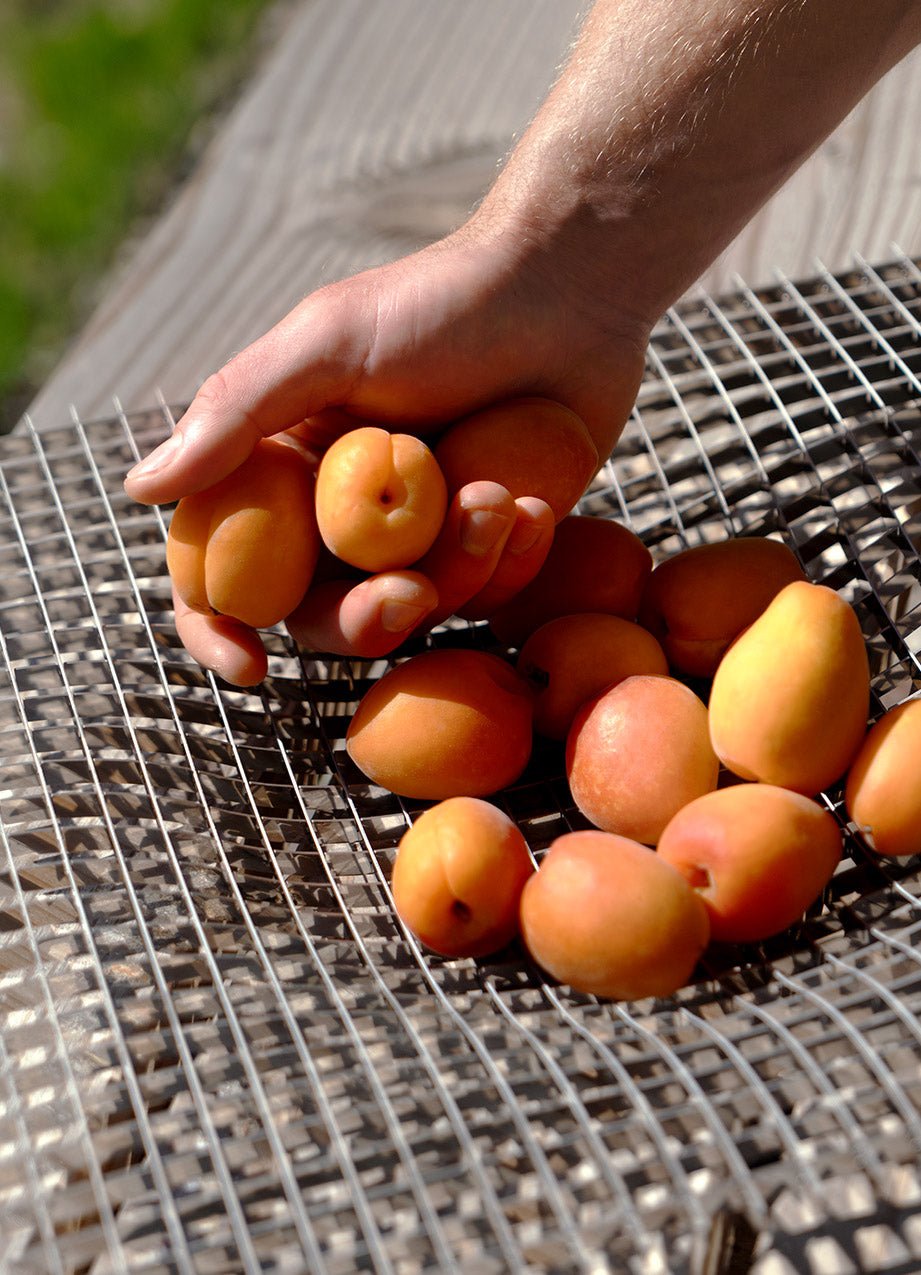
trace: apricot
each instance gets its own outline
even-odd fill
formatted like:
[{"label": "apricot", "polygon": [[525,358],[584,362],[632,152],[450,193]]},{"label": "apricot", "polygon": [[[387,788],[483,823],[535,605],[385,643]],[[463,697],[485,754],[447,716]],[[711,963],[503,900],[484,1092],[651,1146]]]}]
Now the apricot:
[{"label": "apricot", "polygon": [[845,792],[845,803],[849,815],[871,847],[881,855],[903,857],[921,852],[921,700],[913,699],[888,710],[869,730],[849,770]]},{"label": "apricot", "polygon": [[681,874],[651,850],[627,838],[600,831],[580,831],[562,835],[550,846],[534,875],[526,883],[521,897],[520,928],[524,943],[536,963],[556,979],[581,992],[620,1000],[670,995],[688,982],[710,936],[706,907]]},{"label": "apricot", "polygon": [[438,800],[453,796],[485,796],[517,780],[529,760],[532,744],[532,700],[528,685],[507,662],[490,653],[444,648],[414,656],[387,672],[362,698],[347,731],[346,746],[350,758],[375,783],[405,797]]},{"label": "apricot", "polygon": [[712,939],[727,942],[758,942],[782,931],[799,919],[828,884],[841,858],[842,834],[833,816],[811,799],[789,790],[766,784],[739,784],[707,794],[684,806],[667,825],[658,843],[658,855],[680,872],[697,891],[708,909]]},{"label": "apricot", "polygon": [[566,741],[566,769],[572,798],[580,811],[598,828],[654,846],[666,825],[682,806],[717,787],[719,764],[710,742],[706,706],[687,686],[668,676],[634,675],[622,681],[583,705],[575,716]]},{"label": "apricot", "polygon": [[367,425],[347,432],[332,444],[321,459],[316,482],[316,509],[320,534],[325,545],[341,560],[371,573],[403,568],[415,563],[432,546],[446,516],[447,492],[444,478],[431,450],[418,438]]},{"label": "apricot", "polygon": [[668,665],[661,647],[653,636],[634,622],[604,613],[580,613],[559,617],[540,627],[526,640],[519,654],[516,667],[534,688],[534,728],[549,738],[565,739],[572,721],[582,704],[609,686],[636,674],[668,674]]},{"label": "apricot", "polygon": [[423,812],[401,839],[392,874],[392,888],[397,915],[426,947],[446,957],[480,957],[500,950],[517,935],[520,895],[534,869],[525,838],[515,823],[498,808],[479,798],[461,796],[447,799]]},{"label": "apricot", "polygon": [[777,540],[755,537],[739,537],[687,549],[657,564],[648,580],[639,610],[638,621],[659,640],[674,671],[700,677],[711,677],[730,643],[759,616],[777,593],[787,584],[806,577],[792,550]]},{"label": "apricot", "polygon": [[715,672],[709,702],[711,737],[715,751],[725,766],[742,779],[755,779],[813,796],[835,782],[846,771],[864,738],[869,707],[869,670],[866,649],[857,618],[851,606],[830,587],[795,581],[785,587],[729,649]]},{"label": "apricot", "polygon": [[177,595],[189,608],[205,614],[216,613],[233,618],[255,628],[268,627],[279,622],[298,606],[311,581],[320,549],[314,509],[314,481],[309,465],[300,452],[276,439],[259,441],[248,459],[229,475],[210,488],[181,499],[172,517],[167,540],[167,564]]},{"label": "apricot", "polygon": [[553,400],[537,397],[523,397],[496,404],[462,419],[449,428],[435,446],[435,455],[445,477],[450,496],[472,481],[489,480],[502,484],[514,498],[533,496],[541,498],[550,506],[557,522],[577,504],[599,464],[598,453],[586,426],[575,413]]},{"label": "apricot", "polygon": [[583,612],[602,612],[635,620],[645,584],[652,570],[652,558],[648,549],[632,531],[613,520],[579,515],[569,515],[558,523],[551,548],[541,569],[524,589],[489,616],[490,627],[502,643],[519,647],[529,635],[542,625],[562,615]]}]

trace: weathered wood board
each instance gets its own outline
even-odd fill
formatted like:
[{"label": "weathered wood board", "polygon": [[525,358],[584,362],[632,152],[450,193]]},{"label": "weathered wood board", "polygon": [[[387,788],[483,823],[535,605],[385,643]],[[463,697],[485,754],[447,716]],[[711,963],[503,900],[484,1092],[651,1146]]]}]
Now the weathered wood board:
[{"label": "weathered wood board", "polygon": [[[279,9],[276,38],[189,179],[164,214],[126,251],[89,322],[32,404],[29,414],[39,430],[68,420],[73,407],[85,419],[112,414],[114,395],[128,409],[187,400],[207,374],[265,330],[316,285],[401,254],[442,234],[460,221],[489,184],[497,165],[547,89],[576,29],[582,5],[574,0],[443,0],[303,0]],[[890,74],[760,214],[701,281],[712,292],[728,287],[737,273],[754,285],[768,280],[776,267],[794,276],[810,269],[817,258],[833,270],[851,264],[855,250],[871,261],[887,257],[894,242],[911,254],[921,252],[921,50]]]}]

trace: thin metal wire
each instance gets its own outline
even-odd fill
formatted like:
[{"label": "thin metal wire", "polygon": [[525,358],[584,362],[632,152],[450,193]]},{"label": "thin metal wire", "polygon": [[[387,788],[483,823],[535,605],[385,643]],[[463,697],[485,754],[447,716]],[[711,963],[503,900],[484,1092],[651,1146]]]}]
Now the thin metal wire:
[{"label": "thin metal wire", "polygon": [[[578,1232],[574,1224],[557,1180],[550,1167],[545,1154],[534,1135],[515,1098],[514,1092],[489,1051],[446,995],[431,970],[421,946],[413,934],[404,927],[407,944],[415,957],[424,981],[440,1006],[449,1016],[481,1062],[489,1082],[499,1093],[544,1188],[546,1201],[553,1214],[573,1261],[581,1265],[583,1255]],[[378,861],[352,796],[348,793],[347,800],[390,906],[395,909],[389,882]]]},{"label": "thin metal wire", "polygon": [[[331,869],[309,810],[305,806],[296,781],[289,753],[279,738],[277,743],[287,772],[297,793],[302,816],[318,853],[331,889],[340,907],[355,944],[373,979],[376,989],[383,997],[411,1043],[437,1091],[440,1103],[447,1115],[453,1131],[473,1168],[481,1198],[504,1257],[512,1270],[521,1261],[521,1255],[506,1221],[494,1189],[486,1174],[457,1104],[441,1077],[412,1022],[396,997],[392,994],[373,959],[344,899],[334,873]],[[414,1186],[425,1197],[425,1188],[390,1105],[387,1101],[388,1119],[394,1122],[393,1136],[400,1156],[407,1163]],[[376,1092],[382,1088],[369,1058],[367,1068]],[[427,1202],[424,1206],[426,1216],[428,1212]]]},{"label": "thin metal wire", "polygon": [[[203,1130],[208,1141],[217,1178],[222,1187],[234,1232],[247,1270],[258,1269],[248,1229],[232,1188],[230,1172],[222,1153],[219,1136],[212,1122],[178,1015],[174,1008],[168,983],[160,971],[157,953],[144,918],[103,793],[102,785],[96,770],[93,750],[88,741],[79,710],[66,676],[66,663],[62,657],[26,540],[14,512],[17,535],[46,625],[52,649],[59,663],[64,688],[76,730],[92,775],[102,817],[125,884],[127,897],[170,1023],[191,1087]],[[72,885],[89,949],[96,959],[98,984],[106,995],[107,979],[93,939],[92,928],[86,916],[75,880]],[[69,878],[71,873],[65,842],[58,827],[50,792],[42,780],[49,815],[55,827],[62,860]],[[113,1218],[111,1234],[107,1237],[115,1261],[124,1263],[121,1247],[116,1243]],[[51,502],[57,501],[53,481],[43,465]],[[155,1143],[148,1129],[144,1138],[156,1164]],[[140,1102],[136,1116],[142,1129],[145,1122],[145,1106]],[[96,613],[95,620],[101,641],[105,645],[104,627]],[[71,551],[85,582],[76,547],[71,538]],[[171,1192],[164,1195],[167,1219],[171,1212]],[[119,679],[109,656],[115,686],[121,695]],[[122,1041],[116,1017],[112,1019],[116,1041]],[[43,455],[40,440],[32,433],[40,459]],[[58,506],[57,511],[67,532],[65,512]],[[35,761],[40,778],[42,774],[40,760],[36,754]],[[126,720],[132,730],[130,715],[123,703]],[[133,1070],[129,1060],[126,1075],[130,1076]],[[9,502],[8,489],[3,479],[4,493]],[[164,841],[169,841],[168,832],[163,827]],[[136,748],[137,755],[143,761],[142,749]],[[91,592],[85,583],[87,598],[91,600]],[[175,1220],[170,1220],[170,1230],[175,1230]],[[20,708],[23,722],[28,718]]]},{"label": "thin metal wire", "polygon": [[[228,885],[273,993],[285,1019],[302,1064],[315,1082],[317,1078],[287,998],[252,919],[225,853],[219,831],[210,813],[210,806],[201,787],[183,724],[177,713],[174,719],[209,827]],[[277,1150],[287,1171],[286,1196],[292,1203],[304,1255],[313,1265],[319,1266],[322,1260],[319,1246],[287,1153],[280,1143]],[[353,1194],[363,1227],[373,1238],[369,1241],[380,1270],[391,1270],[390,1264],[381,1247],[379,1234],[369,1215],[361,1192],[356,1189]],[[110,504],[100,480],[99,485],[115,538],[123,555],[128,577],[137,602],[140,615],[144,615],[143,600]],[[322,1109],[340,1156],[340,1162],[351,1188],[356,1187],[352,1166],[344,1152],[343,1139],[325,1101]],[[258,1076],[258,1070],[242,1028],[238,1028],[237,1050],[249,1077]],[[239,754],[222,707],[220,693],[214,676],[209,673],[209,684],[226,734],[239,765]],[[166,689],[167,684],[153,635],[145,621],[150,647]],[[246,793],[261,828],[265,848],[271,852],[271,844],[262,827],[242,765]],[[270,1140],[278,1141],[271,1113],[266,1102],[264,1115]],[[165,820],[159,811],[154,787],[150,786],[151,798],[159,824],[165,828]],[[99,476],[81,427],[76,423],[98,482]],[[194,923],[198,921],[189,896],[189,911]],[[166,538],[162,515],[158,509],[156,515]],[[138,749],[139,760],[144,767],[142,752]],[[219,981],[219,974],[214,966],[214,978]],[[317,1084],[316,1093],[322,1093],[321,1087]]]},{"label": "thin metal wire", "polygon": [[746,1006],[749,1013],[760,1021],[779,1037],[792,1058],[796,1061],[815,1089],[827,1102],[836,1120],[855,1149],[855,1153],[860,1163],[873,1178],[879,1188],[883,1188],[883,1169],[882,1164],[870,1141],[846,1104],[840,1101],[840,1096],[825,1070],[815,1061],[809,1051],[781,1019],[762,1003],[753,1001]]},{"label": "thin metal wire", "polygon": [[[28,1266],[77,1275],[94,1243],[113,1269],[300,1271],[329,1275],[462,1270],[700,1275],[729,1219],[740,1215],[763,1256],[774,1237],[799,1273],[821,1275],[820,1238],[855,1255],[876,1223],[902,1227],[902,1246],[921,1262],[916,1202],[892,1172],[912,1173],[921,1144],[920,968],[915,918],[921,905],[917,864],[875,861],[854,836],[835,791],[820,798],[842,824],[849,855],[821,903],[787,936],[712,960],[695,985],[668,1001],[608,1006],[551,984],[515,948],[489,962],[446,962],[427,953],[394,915],[389,868],[397,842],[419,810],[360,781],[341,747],[351,705],[388,665],[310,659],[271,633],[269,681],[257,693],[229,690],[181,654],[167,613],[163,513],[129,506],[119,488],[122,468],[171,424],[168,408],[131,418],[116,404],[115,423],[74,421],[53,434],[15,436],[0,467],[0,652],[10,687],[0,684],[0,757],[6,749],[10,800],[0,815],[4,877],[0,890],[0,1031],[0,1145],[22,1147],[28,1193],[2,1194]],[[825,546],[845,544],[888,696],[917,685],[915,507],[921,488],[914,421],[921,271],[905,258],[853,273],[687,300],[653,334],[649,373],[622,447],[593,481],[585,508],[622,519],[663,546],[760,528],[792,541],[807,567],[824,562]],[[557,833],[579,825],[559,757],[547,752],[517,786],[496,798],[526,832],[537,855]],[[57,1174],[79,1201],[76,1221],[49,1176],[58,1143],[42,1143],[29,1115],[40,1098],[38,1071],[16,1057],[13,1027],[22,1004],[46,1045],[69,1141]],[[87,1053],[58,963],[62,949],[74,963],[81,1010],[98,1044]],[[58,881],[69,911],[28,907],[32,861],[40,884]],[[491,643],[482,625],[433,634],[428,645]],[[136,954],[131,991],[111,981],[124,946]],[[880,1201],[842,1214],[837,1195]],[[36,856],[55,851],[61,868],[49,876]],[[85,1081],[103,1057],[105,1084]]]},{"label": "thin metal wire", "polygon": [[699,1112],[703,1122],[723,1156],[732,1184],[739,1189],[746,1210],[753,1222],[760,1226],[766,1223],[767,1206],[753,1179],[750,1169],[694,1073],[663,1035],[653,1031],[624,1005],[616,1005],[612,1011],[639,1037],[651,1048],[660,1054],[670,1072],[683,1087]]}]

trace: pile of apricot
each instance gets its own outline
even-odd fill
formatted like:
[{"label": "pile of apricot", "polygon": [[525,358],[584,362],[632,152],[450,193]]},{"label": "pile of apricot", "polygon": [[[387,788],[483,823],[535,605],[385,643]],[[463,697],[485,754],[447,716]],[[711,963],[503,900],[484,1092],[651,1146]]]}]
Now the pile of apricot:
[{"label": "pile of apricot", "polygon": [[[406,568],[419,560],[435,542],[452,495],[467,482],[486,479],[547,501],[558,520],[553,543],[538,576],[488,618],[502,654],[444,647],[399,660],[361,699],[347,732],[347,754],[366,777],[400,796],[430,803],[399,842],[392,880],[394,906],[406,926],[428,948],[446,956],[485,956],[519,938],[540,968],[578,991],[617,999],[670,994],[688,982],[709,944],[760,942],[794,925],[823,894],[843,854],[842,832],[827,794],[843,781],[844,811],[873,853],[898,857],[921,853],[921,698],[900,704],[868,728],[871,674],[857,613],[834,589],[808,582],[794,554],[778,540],[745,536],[687,549],[657,563],[638,537],[615,521],[569,515],[599,463],[587,431],[571,412],[542,400],[520,400],[461,421],[435,447],[373,427],[353,430],[328,449],[315,475],[296,451],[280,442],[260,443],[248,464],[210,490],[179,503],[170,531],[168,562],[178,595],[191,607],[233,615],[252,626],[271,626],[287,617],[308,593],[322,546],[342,562],[366,572]],[[588,826],[557,838],[537,862],[516,824],[487,798],[522,778],[537,734],[558,743],[574,804]],[[533,443],[542,430],[557,441],[559,464],[547,467],[552,445]]]}]

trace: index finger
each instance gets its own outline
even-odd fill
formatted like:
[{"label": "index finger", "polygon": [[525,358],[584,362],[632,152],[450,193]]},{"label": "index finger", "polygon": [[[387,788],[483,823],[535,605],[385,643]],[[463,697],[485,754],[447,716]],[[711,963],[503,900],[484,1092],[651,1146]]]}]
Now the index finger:
[{"label": "index finger", "polygon": [[367,356],[368,330],[360,297],[325,289],[311,295],[275,327],[237,355],[205,381],[168,439],[130,470],[124,487],[131,498],[147,504],[170,502],[213,485],[244,462],[260,439],[291,428],[330,405],[342,401],[360,374]]}]

